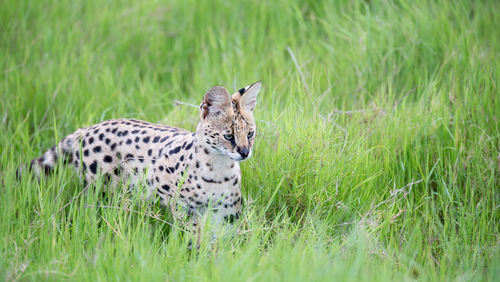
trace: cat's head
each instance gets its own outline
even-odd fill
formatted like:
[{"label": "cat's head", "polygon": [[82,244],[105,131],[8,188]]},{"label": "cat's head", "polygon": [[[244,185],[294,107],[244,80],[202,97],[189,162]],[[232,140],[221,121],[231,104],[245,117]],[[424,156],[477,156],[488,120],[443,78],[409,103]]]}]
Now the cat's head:
[{"label": "cat's head", "polygon": [[217,153],[223,154],[236,161],[241,161],[250,157],[252,152],[256,130],[255,120],[253,114],[256,103],[257,96],[262,86],[262,82],[257,82],[246,87],[242,88],[230,96],[226,88],[219,86],[211,87],[204,96],[200,108],[200,122],[197,129],[198,138],[204,141],[206,145]]}]

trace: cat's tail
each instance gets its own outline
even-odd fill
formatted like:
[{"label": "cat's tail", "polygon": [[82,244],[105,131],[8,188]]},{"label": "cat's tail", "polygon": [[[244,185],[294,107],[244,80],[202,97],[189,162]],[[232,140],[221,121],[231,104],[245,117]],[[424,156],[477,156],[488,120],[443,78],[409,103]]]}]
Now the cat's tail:
[{"label": "cat's tail", "polygon": [[18,179],[21,179],[22,175],[27,172],[34,175],[38,179],[40,179],[41,175],[50,175],[53,171],[59,159],[63,159],[62,160],[64,164],[72,162],[74,158],[78,158],[79,154],[78,150],[74,150],[75,144],[79,139],[76,132],[73,134],[69,135],[66,137],[56,145],[52,147],[40,156],[32,160],[29,164],[20,166],[16,173]]}]

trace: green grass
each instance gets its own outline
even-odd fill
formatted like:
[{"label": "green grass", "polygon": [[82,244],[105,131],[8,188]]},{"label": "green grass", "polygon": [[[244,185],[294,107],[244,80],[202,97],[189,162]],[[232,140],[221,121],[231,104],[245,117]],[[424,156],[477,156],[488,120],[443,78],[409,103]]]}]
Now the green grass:
[{"label": "green grass", "polygon": [[[498,280],[500,276],[500,88],[500,3],[496,1],[240,1],[35,1],[2,1],[0,5],[0,280],[213,280],[301,281],[308,280]],[[211,247],[206,235],[199,250],[188,251],[189,236],[163,221],[174,222],[166,208],[136,204],[137,196],[118,192],[103,198],[98,195],[101,184],[73,200],[83,189],[71,169],[60,167],[54,176],[37,182],[25,177],[18,183],[14,170],[74,130],[110,118],[131,117],[193,129],[199,116],[195,108],[173,105],[174,99],[198,105],[205,90],[216,84],[225,85],[232,91],[258,80],[265,82],[255,111],[259,130],[252,160],[242,163],[244,208],[239,235],[232,239],[220,237]]]}]

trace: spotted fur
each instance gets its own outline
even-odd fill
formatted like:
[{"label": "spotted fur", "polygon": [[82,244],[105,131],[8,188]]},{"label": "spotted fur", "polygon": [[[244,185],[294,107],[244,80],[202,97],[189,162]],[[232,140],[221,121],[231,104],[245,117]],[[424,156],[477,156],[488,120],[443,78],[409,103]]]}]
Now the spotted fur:
[{"label": "spotted fur", "polygon": [[58,145],[51,148],[40,157],[31,161],[29,168],[38,177],[43,173],[47,174],[53,171],[58,159],[62,158],[65,163],[70,163],[76,168],[79,175],[86,183],[92,182],[97,176],[101,175],[110,182],[108,187],[116,186],[120,181],[126,180],[134,184],[144,180],[150,192],[158,195],[163,205],[179,207],[188,214],[202,214],[211,208],[219,221],[237,219],[241,211],[242,196],[240,188],[241,178],[239,162],[251,157],[256,128],[253,113],[257,96],[262,84],[258,82],[239,90],[231,96],[224,87],[215,86],[206,93],[200,106],[200,121],[195,132],[169,126],[154,124],[143,121],[131,119],[108,120],[92,126],[80,129],[65,137]]}]

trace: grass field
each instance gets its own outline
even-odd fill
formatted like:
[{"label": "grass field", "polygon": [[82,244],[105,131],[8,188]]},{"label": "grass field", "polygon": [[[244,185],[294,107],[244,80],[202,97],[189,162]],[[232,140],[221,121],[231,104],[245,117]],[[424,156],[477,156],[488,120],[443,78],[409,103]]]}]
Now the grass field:
[{"label": "grass field", "polygon": [[[500,22],[498,1],[240,1],[96,1],[3,1],[0,5],[0,280],[119,280],[142,281],[164,280],[287,281],[324,280],[500,280]],[[175,222],[165,208],[137,204],[137,195],[114,193],[105,198],[100,196],[101,182],[84,194],[73,170],[60,166],[54,175],[39,182],[24,176],[19,183],[14,176],[17,167],[35,157],[75,129],[112,118],[131,117],[194,130],[198,116],[197,108],[174,104],[174,100],[198,105],[204,92],[213,85],[225,85],[231,91],[261,79],[264,84],[256,110],[258,130],[253,159],[242,163],[244,207],[239,236],[219,239],[211,246],[207,235],[198,250],[189,251],[187,247],[192,237],[167,223]]]}]

